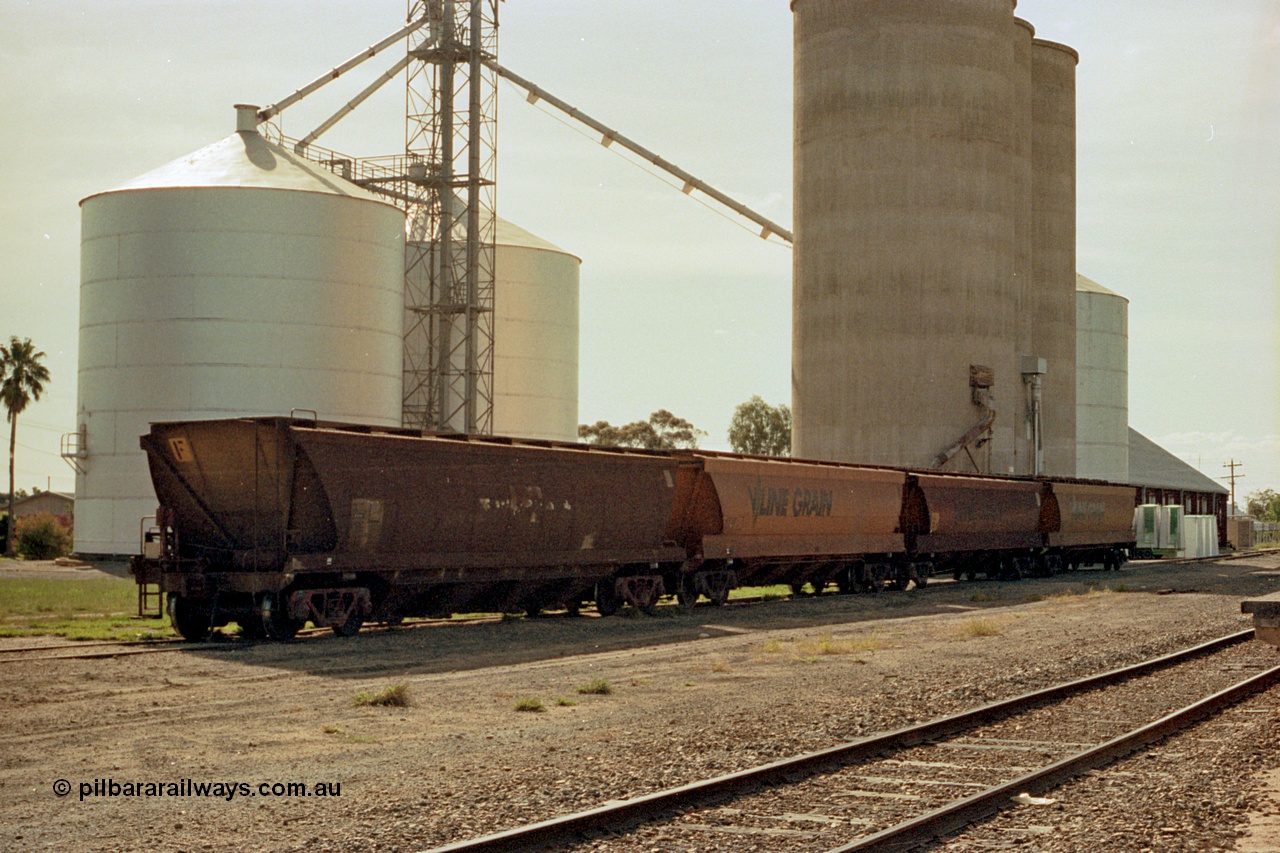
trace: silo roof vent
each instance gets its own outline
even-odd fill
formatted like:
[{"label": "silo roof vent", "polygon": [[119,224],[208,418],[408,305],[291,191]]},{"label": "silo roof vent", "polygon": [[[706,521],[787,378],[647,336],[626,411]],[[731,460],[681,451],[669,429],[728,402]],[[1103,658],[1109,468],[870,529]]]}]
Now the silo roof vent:
[{"label": "silo roof vent", "polygon": [[236,111],[236,132],[257,132],[259,107],[255,105],[238,104],[233,107]]}]

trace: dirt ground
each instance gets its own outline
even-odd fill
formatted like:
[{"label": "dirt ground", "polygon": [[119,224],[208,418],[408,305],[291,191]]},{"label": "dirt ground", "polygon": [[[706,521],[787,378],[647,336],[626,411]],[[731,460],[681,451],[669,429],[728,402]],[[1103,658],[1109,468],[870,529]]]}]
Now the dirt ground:
[{"label": "dirt ground", "polygon": [[[318,637],[290,644],[239,644],[94,660],[0,662],[0,704],[6,731],[0,741],[0,848],[15,850],[419,850],[801,752],[1127,663],[1249,626],[1238,605],[1245,598],[1280,590],[1280,555],[1209,564],[1132,566],[1119,573],[1092,573],[1012,584],[935,584],[924,590],[868,596],[826,596],[634,618],[554,617],[373,632],[349,639]],[[407,684],[408,707],[359,707],[355,695]],[[1239,850],[1280,849],[1264,822],[1275,806],[1257,809],[1255,835],[1240,842]],[[1253,744],[1263,769],[1280,767],[1280,743]],[[611,693],[579,693],[579,686],[606,680]],[[53,576],[84,577],[89,570],[48,567]],[[292,782],[308,785],[307,797],[279,789]],[[518,702],[536,699],[543,711],[517,711]],[[1229,814],[1246,832],[1248,808]],[[1240,773],[1241,792],[1262,781]],[[0,650],[40,642],[5,639]]]}]

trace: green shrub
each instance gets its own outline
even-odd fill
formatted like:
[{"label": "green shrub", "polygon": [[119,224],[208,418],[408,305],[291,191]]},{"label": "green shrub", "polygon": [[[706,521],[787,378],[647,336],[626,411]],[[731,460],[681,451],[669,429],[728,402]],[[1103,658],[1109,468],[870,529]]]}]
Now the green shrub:
[{"label": "green shrub", "polygon": [[17,518],[15,533],[18,551],[24,558],[34,560],[47,560],[69,555],[73,546],[73,538],[71,526],[63,522],[60,517],[45,513]]}]

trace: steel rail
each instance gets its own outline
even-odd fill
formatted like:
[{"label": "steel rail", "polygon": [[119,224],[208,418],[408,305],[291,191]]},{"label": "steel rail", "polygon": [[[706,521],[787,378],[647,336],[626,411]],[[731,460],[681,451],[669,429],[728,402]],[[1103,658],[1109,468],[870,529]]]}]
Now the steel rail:
[{"label": "steel rail", "polygon": [[430,849],[427,853],[467,853],[520,850],[575,839],[607,824],[610,828],[642,822],[656,813],[719,796],[795,780],[818,772],[953,735],[1022,710],[1144,674],[1250,640],[1255,633],[1248,629],[1144,662],[1035,691],[928,722],[864,738],[790,758],[572,814]]},{"label": "steel rail", "polygon": [[1044,793],[1088,771],[1108,764],[1144,747],[1168,737],[1280,681],[1280,665],[1176,711],[1152,723],[1015,779],[929,813],[832,850],[828,853],[853,853],[857,851],[881,853],[896,853],[913,849],[959,830],[1013,805],[1013,797],[1020,793]]}]

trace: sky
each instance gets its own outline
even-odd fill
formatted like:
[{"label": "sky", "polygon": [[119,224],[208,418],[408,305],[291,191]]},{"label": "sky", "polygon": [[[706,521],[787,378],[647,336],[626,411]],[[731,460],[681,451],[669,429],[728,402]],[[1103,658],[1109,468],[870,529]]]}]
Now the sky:
[{"label": "sky", "polygon": [[[1018,11],[1043,37],[1078,49],[1078,271],[1130,299],[1130,421],[1133,427],[1221,482],[1227,460],[1243,462],[1239,492],[1280,485],[1280,4],[1278,0],[1020,0]],[[75,429],[80,201],[231,134],[236,103],[272,103],[399,28],[406,14],[401,0],[8,0],[0,6],[0,293],[0,336],[30,337],[46,354],[53,382],[18,422],[17,485],[71,491],[75,477],[58,454],[60,436]],[[501,83],[499,93],[499,215],[581,257],[580,421],[628,422],[665,407],[707,431],[703,446],[724,448],[733,407],[757,393],[770,403],[790,403],[790,250],[689,197]],[[498,55],[501,63],[785,226],[791,224],[791,16],[787,0],[506,0],[502,5]],[[403,146],[403,86],[394,81],[318,143],[359,157],[393,153]],[[395,60],[395,47],[283,114],[284,133],[302,137]]]}]

